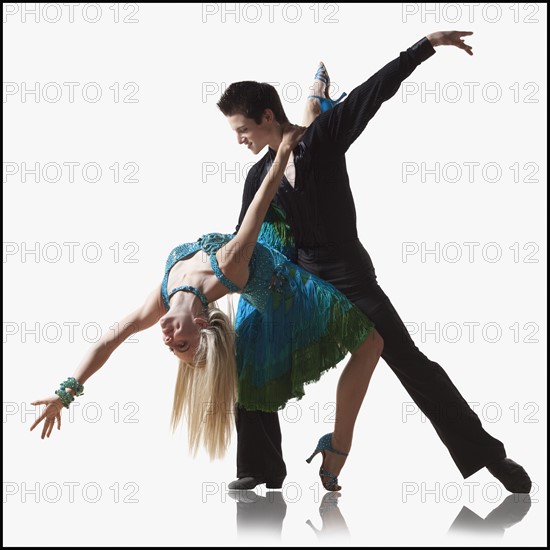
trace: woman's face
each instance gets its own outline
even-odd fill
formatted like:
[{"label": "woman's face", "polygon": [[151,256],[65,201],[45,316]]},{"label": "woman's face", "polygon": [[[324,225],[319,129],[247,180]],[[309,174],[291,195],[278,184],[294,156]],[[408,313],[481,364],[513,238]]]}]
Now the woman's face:
[{"label": "woman's face", "polygon": [[192,362],[199,344],[200,336],[200,330],[205,326],[206,322],[202,319],[195,317],[191,311],[168,311],[159,321],[162,331],[164,344],[179,358],[190,363]]}]

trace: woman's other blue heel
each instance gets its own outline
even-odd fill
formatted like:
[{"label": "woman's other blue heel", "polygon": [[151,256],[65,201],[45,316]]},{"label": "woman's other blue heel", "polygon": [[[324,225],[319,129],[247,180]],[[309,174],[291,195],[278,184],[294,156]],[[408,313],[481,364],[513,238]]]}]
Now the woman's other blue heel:
[{"label": "woman's other blue heel", "polygon": [[[319,473],[324,488],[330,491],[336,491],[340,490],[340,486],[338,484],[338,480],[337,476],[329,472],[323,468],[325,458],[324,451],[329,451],[339,455],[348,456],[348,454],[337,450],[333,448],[331,443],[332,439],[332,432],[321,437],[314,452],[306,461],[310,464],[315,455],[321,452],[323,456],[323,461]],[[322,479],[327,478],[329,479]]]}]

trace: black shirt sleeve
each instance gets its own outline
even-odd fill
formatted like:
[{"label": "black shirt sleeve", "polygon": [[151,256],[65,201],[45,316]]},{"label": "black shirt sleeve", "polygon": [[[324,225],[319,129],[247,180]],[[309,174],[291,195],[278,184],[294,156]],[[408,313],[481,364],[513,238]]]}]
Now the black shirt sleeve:
[{"label": "black shirt sleeve", "polygon": [[428,39],[424,37],[382,68],[365,82],[354,89],[344,101],[317,118],[316,137],[324,142],[319,144],[326,150],[327,146],[336,154],[344,154],[350,146],[359,136],[365,128],[370,119],[374,116],[383,103],[392,97],[398,90],[401,84],[414,70],[421,63],[433,55],[435,50]]},{"label": "black shirt sleeve", "polygon": [[246,178],[243,190],[241,211],[239,216],[238,223],[235,229],[234,235],[237,233],[243,221],[247,211],[259,187],[258,179],[259,163],[257,163],[250,168]]}]

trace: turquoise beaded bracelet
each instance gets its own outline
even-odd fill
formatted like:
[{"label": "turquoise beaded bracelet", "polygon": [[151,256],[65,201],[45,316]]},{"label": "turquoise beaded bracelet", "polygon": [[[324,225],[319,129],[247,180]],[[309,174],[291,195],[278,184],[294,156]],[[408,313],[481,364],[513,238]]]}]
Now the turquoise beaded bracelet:
[{"label": "turquoise beaded bracelet", "polygon": [[59,396],[61,400],[63,405],[65,408],[69,408],[70,403],[74,400],[74,396],[67,392],[62,389],[55,390],[55,394]]},{"label": "turquoise beaded bracelet", "polygon": [[69,377],[66,381],[61,383],[60,388],[61,390],[65,390],[66,388],[70,388],[74,390],[76,396],[80,396],[83,395],[84,386],[79,383],[74,377]]},{"label": "turquoise beaded bracelet", "polygon": [[77,381],[74,377],[69,377],[66,381],[62,382],[59,389],[54,392],[61,400],[64,407],[69,408],[70,403],[74,401],[74,396],[65,390],[66,388],[70,388],[74,390],[76,396],[80,396],[83,395],[84,386]]}]

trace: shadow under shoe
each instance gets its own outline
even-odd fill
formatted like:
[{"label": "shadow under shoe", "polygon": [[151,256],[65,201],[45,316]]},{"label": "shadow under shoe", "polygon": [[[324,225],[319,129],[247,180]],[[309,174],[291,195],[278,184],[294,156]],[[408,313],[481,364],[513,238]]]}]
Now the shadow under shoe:
[{"label": "shadow under shoe", "polygon": [[498,506],[483,519],[464,505],[448,530],[448,534],[458,534],[502,536],[507,529],[523,520],[531,506],[531,500],[529,495],[525,495],[511,494]]},{"label": "shadow under shoe", "polygon": [[237,507],[237,529],[239,536],[244,535],[249,535],[255,537],[269,535],[280,538],[282,533],[283,521],[286,515],[287,505],[280,491],[267,491],[264,497],[252,491],[228,491],[228,496],[236,501]]},{"label": "shadow under shoe", "polygon": [[498,528],[507,529],[523,520],[523,519],[531,508],[531,499],[529,495],[524,495],[512,494],[507,497],[496,509],[489,513],[485,519],[485,524],[498,526]]},{"label": "shadow under shoe", "polygon": [[316,534],[320,538],[324,537],[328,538],[332,535],[336,535],[341,539],[342,537],[347,538],[350,534],[345,520],[338,507],[338,500],[341,495],[339,492],[330,492],[325,494],[319,507],[319,513],[323,524],[321,530],[317,529],[309,518],[306,522]]}]

